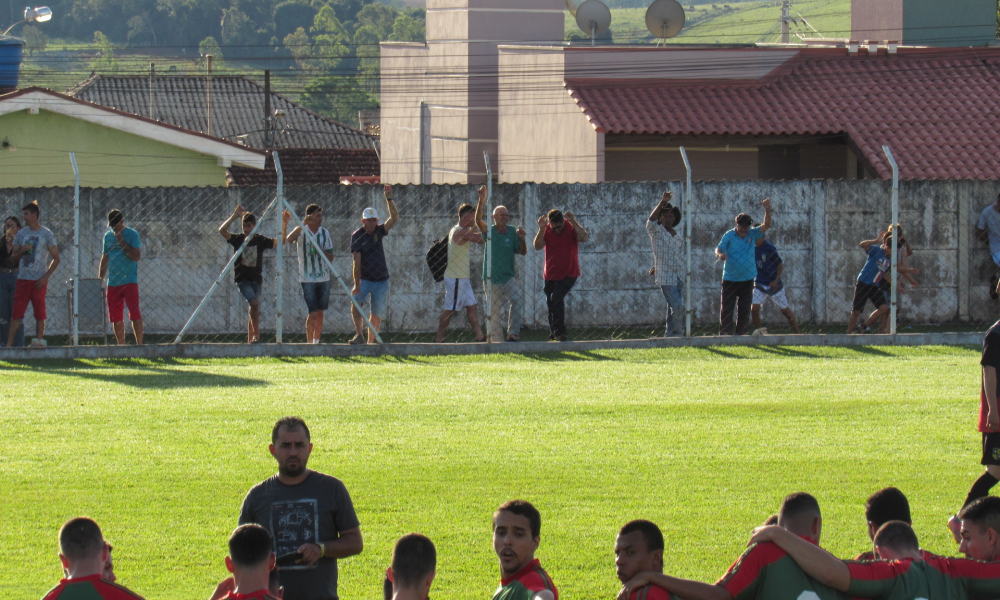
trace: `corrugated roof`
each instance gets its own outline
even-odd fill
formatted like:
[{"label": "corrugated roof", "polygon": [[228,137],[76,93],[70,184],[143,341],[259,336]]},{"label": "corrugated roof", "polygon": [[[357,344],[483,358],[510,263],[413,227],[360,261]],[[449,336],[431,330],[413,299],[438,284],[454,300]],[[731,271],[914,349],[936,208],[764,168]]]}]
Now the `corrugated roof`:
[{"label": "corrugated roof", "polygon": [[[207,133],[207,77],[179,75],[135,76],[95,75],[68,91],[68,95],[123,111],[193,130]],[[211,135],[236,142],[240,136],[246,136],[245,143],[252,148],[265,149],[264,102],[264,87],[243,76],[212,76],[212,120]],[[372,148],[371,138],[358,130],[313,112],[272,91],[270,108],[286,112],[280,120],[274,148]],[[153,92],[150,106],[150,82]]]},{"label": "corrugated roof", "polygon": [[812,135],[845,134],[881,178],[891,178],[892,171],[881,145],[890,145],[904,179],[1000,179],[1000,49],[975,48],[936,49],[900,49],[897,54],[848,54],[846,49],[806,49],[762,80],[737,82],[664,80],[619,81],[566,80],[571,95],[597,129],[606,133],[691,136],[708,135]]},{"label": "corrugated roof", "polygon": [[[298,185],[332,183],[340,183],[343,176],[378,176],[380,172],[380,164],[376,151],[370,149],[286,149],[278,151],[282,167],[285,185]],[[264,171],[240,167],[233,167],[229,169],[233,185],[276,185],[277,178],[272,154],[268,153]]]}]

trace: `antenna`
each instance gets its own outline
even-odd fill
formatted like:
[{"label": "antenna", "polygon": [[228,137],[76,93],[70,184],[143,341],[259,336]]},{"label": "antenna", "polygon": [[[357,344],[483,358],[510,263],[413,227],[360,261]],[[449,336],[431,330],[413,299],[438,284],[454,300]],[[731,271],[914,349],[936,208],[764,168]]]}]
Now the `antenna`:
[{"label": "antenna", "polygon": [[677,0],[656,0],[648,8],[645,17],[646,26],[654,38],[658,38],[661,42],[677,35],[681,32],[686,20],[684,9]]},{"label": "antenna", "polygon": [[576,10],[576,21],[579,28],[586,33],[590,34],[593,46],[597,37],[609,29],[611,23],[612,17],[610,10],[604,3],[599,0],[585,0]]}]

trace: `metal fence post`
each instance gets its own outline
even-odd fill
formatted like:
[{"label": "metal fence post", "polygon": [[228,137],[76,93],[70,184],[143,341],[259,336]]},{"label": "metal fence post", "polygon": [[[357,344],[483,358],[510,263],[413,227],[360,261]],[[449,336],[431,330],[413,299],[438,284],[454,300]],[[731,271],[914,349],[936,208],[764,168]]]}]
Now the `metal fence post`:
[{"label": "metal fence post", "polygon": [[79,346],[79,307],[80,283],[80,174],[74,152],[69,153],[74,175],[74,232],[73,295],[71,333],[72,346]]},{"label": "metal fence post", "polygon": [[685,279],[685,336],[690,337],[692,333],[692,221],[693,214],[692,205],[692,172],[690,164],[685,148],[681,145],[680,151],[686,171],[686,185],[683,206],[683,213],[686,218],[685,235],[686,272]]},{"label": "metal fence post", "polygon": [[486,167],[487,179],[487,195],[484,209],[485,215],[484,221],[486,225],[486,250],[485,254],[486,272],[486,313],[485,317],[486,323],[486,331],[487,343],[491,343],[492,301],[492,246],[491,242],[492,238],[492,227],[490,219],[492,219],[491,203],[492,199],[492,174],[488,150],[484,152],[484,158]]},{"label": "metal fence post", "polygon": [[283,344],[283,268],[284,264],[283,251],[285,240],[282,232],[284,204],[283,173],[278,153],[275,149],[272,154],[277,176],[276,209],[276,216],[280,238],[277,249],[277,263],[276,267],[277,275],[276,318],[276,344]]},{"label": "metal fence post", "polygon": [[[898,257],[898,251],[899,247],[896,239],[892,240],[891,257],[890,330],[890,334],[895,335],[897,331]],[[892,167],[893,175],[891,205],[892,216],[891,221],[893,225],[894,235],[898,237],[899,201],[899,172],[898,165],[888,145],[883,145],[882,149],[886,155]]]}]

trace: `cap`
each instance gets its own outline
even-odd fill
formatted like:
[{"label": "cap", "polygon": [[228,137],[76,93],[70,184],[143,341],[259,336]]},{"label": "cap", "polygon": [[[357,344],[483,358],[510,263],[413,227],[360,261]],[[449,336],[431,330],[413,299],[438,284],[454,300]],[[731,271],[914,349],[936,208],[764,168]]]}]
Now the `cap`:
[{"label": "cap", "polygon": [[369,207],[364,209],[362,219],[378,219],[378,214],[375,208]]}]

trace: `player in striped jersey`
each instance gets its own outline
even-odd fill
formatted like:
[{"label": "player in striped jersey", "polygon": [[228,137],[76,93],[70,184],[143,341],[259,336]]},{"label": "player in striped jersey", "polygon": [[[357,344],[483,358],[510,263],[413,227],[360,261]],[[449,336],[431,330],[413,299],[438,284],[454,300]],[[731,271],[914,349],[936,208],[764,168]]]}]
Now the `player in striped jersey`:
[{"label": "player in striped jersey", "polygon": [[44,600],[141,600],[143,598],[124,587],[103,579],[106,564],[109,559],[109,546],[105,541],[97,523],[87,517],[77,517],[65,523],[59,533],[60,552],[59,556],[65,573],[64,579],[44,596]]},{"label": "player in striped jersey", "polygon": [[[620,530],[614,547],[616,572],[621,583],[625,584],[640,572],[651,572],[662,573],[664,544],[661,530],[653,523],[646,520],[632,520]],[[631,590],[628,600],[671,600],[671,594],[663,588],[649,583]]]},{"label": "player in striped jersey", "polygon": [[492,600],[558,600],[558,592],[553,582],[534,555],[540,542],[541,517],[536,508],[527,501],[519,500],[512,500],[500,506],[493,516],[493,539],[494,549],[498,557],[501,571],[501,583]]},{"label": "player in striped jersey", "polygon": [[[330,274],[322,255],[328,260],[333,260],[333,244],[329,231],[321,226],[323,215],[322,209],[317,204],[310,204],[306,210],[306,217],[303,222],[308,232],[297,226],[285,238],[289,244],[295,244],[299,270],[299,278],[308,312],[306,323],[307,343],[318,344],[322,335],[324,312],[329,308],[330,282]],[[283,224],[287,222],[283,213]],[[314,245],[310,238],[316,240]],[[323,251],[321,255],[317,247]]]}]

